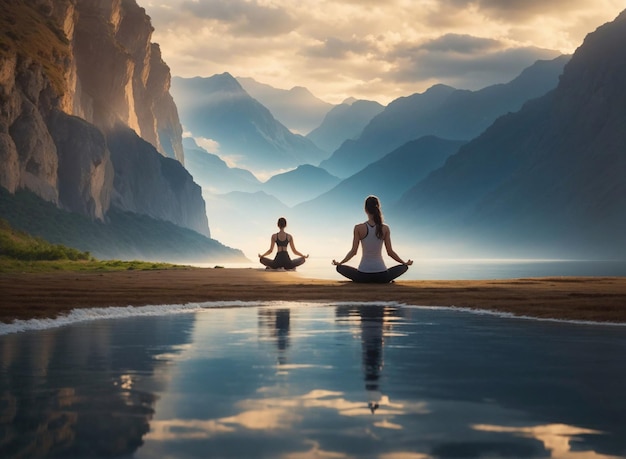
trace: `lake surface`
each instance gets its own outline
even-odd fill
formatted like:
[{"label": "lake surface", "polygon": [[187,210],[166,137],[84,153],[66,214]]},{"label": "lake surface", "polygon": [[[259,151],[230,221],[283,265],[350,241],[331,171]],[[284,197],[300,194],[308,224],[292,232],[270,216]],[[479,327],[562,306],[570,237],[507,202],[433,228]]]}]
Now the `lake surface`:
[{"label": "lake surface", "polygon": [[255,305],[203,304],[180,309],[119,309],[130,314],[146,311],[160,315],[88,321],[89,311],[73,317],[78,322],[51,328],[55,323],[31,323],[45,329],[0,335],[0,458],[44,457],[67,458],[129,457],[140,458],[408,458],[601,458],[626,457],[626,327],[527,320],[445,309],[409,307],[392,304],[331,304],[273,303]]},{"label": "lake surface", "polygon": [[[579,276],[603,277],[608,276],[626,276],[626,261],[561,260],[493,259],[418,259],[399,280],[463,280],[504,279],[536,277]],[[324,257],[310,257],[305,264],[296,269],[302,276],[310,278],[336,280],[346,280],[335,269],[331,264],[332,258]],[[235,268],[243,268],[264,269],[257,261],[248,263],[226,264],[221,266]],[[194,263],[197,267],[213,267],[216,263]],[[360,257],[356,257],[347,264],[357,267]],[[389,259],[385,261],[388,266],[392,266],[396,263]]]}]

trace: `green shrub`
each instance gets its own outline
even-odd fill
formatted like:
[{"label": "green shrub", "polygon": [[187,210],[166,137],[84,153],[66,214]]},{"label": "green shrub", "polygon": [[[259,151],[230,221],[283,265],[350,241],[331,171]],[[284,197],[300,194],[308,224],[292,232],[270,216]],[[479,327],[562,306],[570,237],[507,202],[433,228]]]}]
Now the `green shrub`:
[{"label": "green shrub", "polygon": [[59,244],[52,244],[41,238],[31,236],[24,232],[15,230],[11,227],[7,221],[0,219],[0,256],[6,258],[25,261],[62,260],[70,260],[75,261],[92,259],[90,253],[82,251]]}]

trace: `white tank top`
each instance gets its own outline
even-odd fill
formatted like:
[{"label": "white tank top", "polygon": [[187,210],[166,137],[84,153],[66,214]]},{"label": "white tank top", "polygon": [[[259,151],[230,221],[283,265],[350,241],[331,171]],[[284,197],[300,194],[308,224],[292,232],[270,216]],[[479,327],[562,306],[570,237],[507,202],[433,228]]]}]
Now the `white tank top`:
[{"label": "white tank top", "polygon": [[362,257],[357,270],[369,273],[387,271],[382,256],[382,250],[383,240],[376,237],[376,226],[370,226],[366,221],[367,235],[361,240],[362,250]]}]

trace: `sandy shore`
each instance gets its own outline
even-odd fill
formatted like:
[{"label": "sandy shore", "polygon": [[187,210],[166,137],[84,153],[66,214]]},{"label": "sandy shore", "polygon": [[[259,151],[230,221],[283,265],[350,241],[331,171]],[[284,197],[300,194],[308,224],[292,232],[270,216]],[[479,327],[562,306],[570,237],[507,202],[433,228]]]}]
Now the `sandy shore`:
[{"label": "sandy shore", "polygon": [[89,307],[184,303],[225,300],[261,301],[265,300],[380,301],[396,301],[412,305],[451,306],[486,309],[536,317],[599,321],[626,322],[626,277],[606,278],[559,277],[505,280],[455,281],[398,281],[394,284],[368,285],[340,281],[307,279],[297,273],[269,272],[253,269],[209,269],[192,268],[177,270],[88,273],[65,272],[0,274],[0,321],[9,322],[16,318],[55,317],[74,308]]}]

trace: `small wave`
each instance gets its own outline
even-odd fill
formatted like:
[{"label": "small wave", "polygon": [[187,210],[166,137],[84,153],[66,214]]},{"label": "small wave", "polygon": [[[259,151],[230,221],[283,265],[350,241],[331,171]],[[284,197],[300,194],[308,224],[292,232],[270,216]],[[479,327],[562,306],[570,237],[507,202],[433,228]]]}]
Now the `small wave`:
[{"label": "small wave", "polygon": [[23,320],[16,320],[11,323],[0,323],[0,335],[30,331],[42,330],[95,320],[116,319],[143,316],[158,316],[171,314],[192,313],[209,308],[229,307],[248,306],[252,304],[260,304],[238,301],[217,302],[139,306],[82,308],[73,309],[67,314],[52,318],[42,318]]}]

